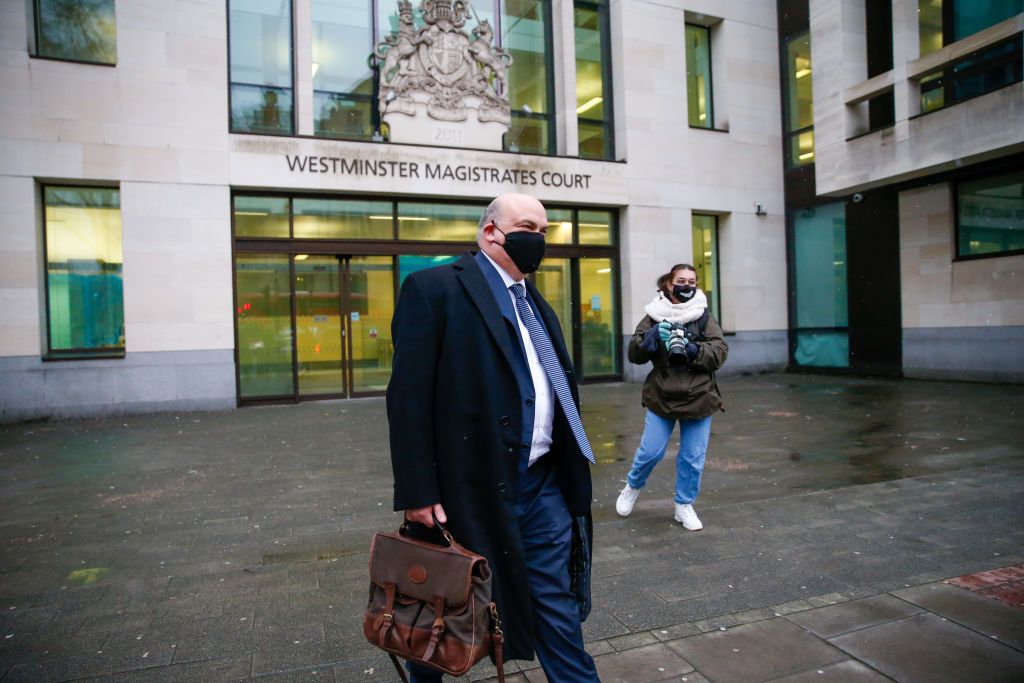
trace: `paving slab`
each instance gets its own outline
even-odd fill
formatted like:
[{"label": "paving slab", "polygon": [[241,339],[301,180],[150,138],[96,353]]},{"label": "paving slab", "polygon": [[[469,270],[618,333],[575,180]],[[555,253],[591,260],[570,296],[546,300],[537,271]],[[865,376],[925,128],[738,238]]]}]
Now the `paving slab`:
[{"label": "paving slab", "polygon": [[666,644],[657,644],[601,655],[594,659],[602,683],[647,683],[657,681],[678,680],[681,675],[693,671],[694,667]]},{"label": "paving slab", "polygon": [[819,668],[850,658],[846,654],[785,619],[773,619],[671,641],[667,645],[711,680],[740,683],[765,681],[815,668]]},{"label": "paving slab", "polygon": [[1018,683],[1024,679],[1024,653],[929,612],[832,638],[828,641],[845,652],[897,681],[912,683],[936,683],[974,681],[989,683]]},{"label": "paving slab", "polygon": [[960,624],[1024,652],[1024,610],[1004,605],[961,588],[943,583],[932,583],[903,590],[895,591],[894,595],[901,599]]},{"label": "paving slab", "polygon": [[775,679],[770,683],[885,683],[892,680],[886,676],[855,660],[846,660],[838,663]]},{"label": "paving slab", "polygon": [[822,638],[829,638],[845,633],[903,618],[920,612],[921,608],[889,595],[879,595],[793,614],[785,617]]}]

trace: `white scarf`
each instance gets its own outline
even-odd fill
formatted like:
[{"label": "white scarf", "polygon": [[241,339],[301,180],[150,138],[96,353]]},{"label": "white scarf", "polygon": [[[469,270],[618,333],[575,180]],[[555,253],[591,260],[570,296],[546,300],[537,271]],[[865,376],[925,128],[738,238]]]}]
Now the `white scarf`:
[{"label": "white scarf", "polygon": [[660,290],[654,299],[644,308],[645,312],[657,322],[666,321],[675,324],[685,324],[698,319],[702,316],[708,305],[705,294],[699,288],[690,300],[684,303],[674,304]]}]

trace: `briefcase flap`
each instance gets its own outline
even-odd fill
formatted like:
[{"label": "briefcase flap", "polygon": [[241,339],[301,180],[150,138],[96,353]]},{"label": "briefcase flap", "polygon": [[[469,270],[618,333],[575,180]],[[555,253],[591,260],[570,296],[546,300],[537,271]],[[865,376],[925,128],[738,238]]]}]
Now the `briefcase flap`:
[{"label": "briefcase flap", "polygon": [[374,535],[370,551],[370,577],[372,582],[383,587],[389,583],[395,584],[398,594],[430,602],[441,596],[449,607],[457,608],[465,605],[469,598],[473,570],[476,563],[485,561],[483,557],[470,553],[459,546],[449,547],[440,546],[404,537],[396,532],[381,532]]}]

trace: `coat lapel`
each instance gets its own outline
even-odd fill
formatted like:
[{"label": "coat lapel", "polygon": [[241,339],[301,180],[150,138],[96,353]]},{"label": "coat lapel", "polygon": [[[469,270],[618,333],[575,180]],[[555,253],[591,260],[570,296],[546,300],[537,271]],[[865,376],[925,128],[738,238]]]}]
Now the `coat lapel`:
[{"label": "coat lapel", "polygon": [[512,344],[503,315],[487,281],[471,254],[466,253],[454,265],[458,271],[457,278],[483,317],[486,326],[513,371],[522,363],[516,363],[521,354]]}]

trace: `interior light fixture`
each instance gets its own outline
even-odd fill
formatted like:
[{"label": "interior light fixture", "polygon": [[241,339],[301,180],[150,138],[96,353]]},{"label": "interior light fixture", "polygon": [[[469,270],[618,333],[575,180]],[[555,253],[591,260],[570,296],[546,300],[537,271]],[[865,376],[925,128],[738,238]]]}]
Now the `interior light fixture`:
[{"label": "interior light fixture", "polygon": [[582,105],[577,108],[577,114],[582,114],[600,104],[604,101],[602,97],[594,97]]},{"label": "interior light fixture", "polygon": [[796,71],[795,76],[797,79],[801,79],[811,74],[812,72],[811,68],[804,68]]},{"label": "interior light fixture", "polygon": [[386,220],[391,221],[393,217],[389,215],[369,215],[367,219],[374,220]]},{"label": "interior light fixture", "polygon": [[604,268],[602,269],[598,269],[595,273],[602,274],[607,274],[611,272],[611,268]]},{"label": "interior light fixture", "polygon": [[298,261],[302,261],[308,259],[309,254],[299,254],[295,256],[295,260]]},{"label": "interior light fixture", "polygon": [[268,212],[254,211],[237,211],[236,209],[235,214],[237,216],[266,216],[270,214]]},{"label": "interior light fixture", "polygon": [[814,152],[805,152],[807,153],[800,154],[798,158],[801,161],[813,158],[814,156]]}]

